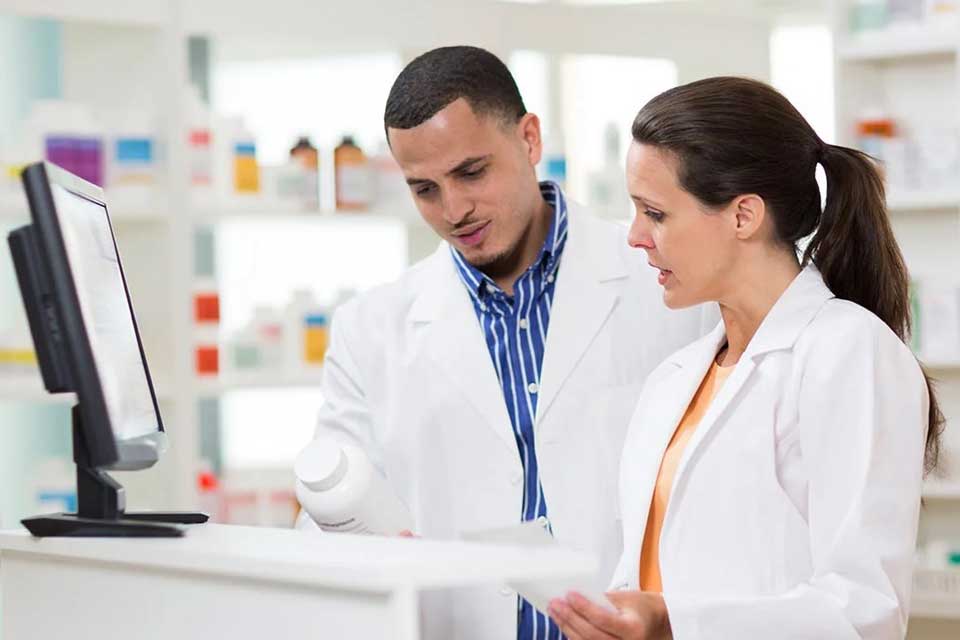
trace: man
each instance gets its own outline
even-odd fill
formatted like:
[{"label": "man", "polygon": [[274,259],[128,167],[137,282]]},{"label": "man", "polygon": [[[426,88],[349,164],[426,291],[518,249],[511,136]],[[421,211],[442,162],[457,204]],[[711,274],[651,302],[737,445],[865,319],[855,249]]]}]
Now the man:
[{"label": "man", "polygon": [[[511,73],[496,56],[475,47],[449,47],[432,50],[411,62],[395,81],[384,110],[387,139],[424,219],[444,241],[438,250],[393,283],[375,289],[343,306],[335,316],[324,376],[324,399],[318,433],[333,434],[360,444],[412,511],[418,536],[452,538],[465,531],[511,525],[541,518],[562,543],[599,554],[607,581],[621,549],[619,517],[616,512],[617,470],[624,433],[643,379],[666,355],[703,334],[701,311],[673,312],[664,307],[655,274],[641,252],[629,250],[624,227],[593,218],[568,200],[555,183],[538,183],[535,170],[542,148],[539,118],[526,110]],[[492,589],[435,596],[438,604],[425,609],[425,638],[559,638],[549,619],[513,593]]]}]

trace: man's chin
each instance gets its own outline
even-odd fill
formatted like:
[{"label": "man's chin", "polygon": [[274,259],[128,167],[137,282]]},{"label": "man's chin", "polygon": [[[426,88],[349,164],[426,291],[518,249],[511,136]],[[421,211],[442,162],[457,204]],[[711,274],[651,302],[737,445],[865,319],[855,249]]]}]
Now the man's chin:
[{"label": "man's chin", "polygon": [[483,246],[467,247],[454,243],[454,245],[469,264],[477,268],[481,268],[486,267],[495,263],[502,257],[501,253],[493,251]]}]

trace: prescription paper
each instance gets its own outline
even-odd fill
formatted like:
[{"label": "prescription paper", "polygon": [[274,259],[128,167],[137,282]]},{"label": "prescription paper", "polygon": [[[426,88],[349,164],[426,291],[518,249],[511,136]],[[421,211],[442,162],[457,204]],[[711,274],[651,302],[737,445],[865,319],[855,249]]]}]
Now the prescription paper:
[{"label": "prescription paper", "polygon": [[[599,585],[603,584],[600,576],[593,574],[568,579],[519,581],[506,583],[508,587],[516,592],[542,612],[546,612],[549,602],[555,598],[563,598],[571,591],[575,591],[599,605],[612,610],[612,606],[604,595],[604,591]],[[474,531],[461,534],[462,539],[469,541],[520,546],[561,546],[540,521],[530,521],[512,527]]]}]

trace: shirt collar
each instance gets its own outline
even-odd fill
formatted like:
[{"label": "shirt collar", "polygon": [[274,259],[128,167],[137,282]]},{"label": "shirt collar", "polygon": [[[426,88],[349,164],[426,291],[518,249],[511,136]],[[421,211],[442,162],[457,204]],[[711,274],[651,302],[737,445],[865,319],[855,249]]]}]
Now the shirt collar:
[{"label": "shirt collar", "polygon": [[[565,197],[557,182],[545,181],[539,184],[542,197],[553,209],[553,215],[548,233],[536,259],[527,272],[540,268],[545,276],[554,274],[558,267],[567,236],[567,206]],[[492,279],[467,261],[458,250],[451,246],[451,251],[459,276],[473,298],[479,300],[489,293],[500,289]]]}]

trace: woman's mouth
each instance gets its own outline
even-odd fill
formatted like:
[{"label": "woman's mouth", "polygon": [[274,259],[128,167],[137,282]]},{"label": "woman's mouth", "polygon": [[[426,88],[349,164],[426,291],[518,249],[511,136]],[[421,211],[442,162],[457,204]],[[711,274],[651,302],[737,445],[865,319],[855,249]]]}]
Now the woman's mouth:
[{"label": "woman's mouth", "polygon": [[662,286],[664,286],[668,279],[672,275],[672,271],[658,267],[659,266],[649,263],[651,267],[655,268],[659,271],[658,278],[658,283]]}]

